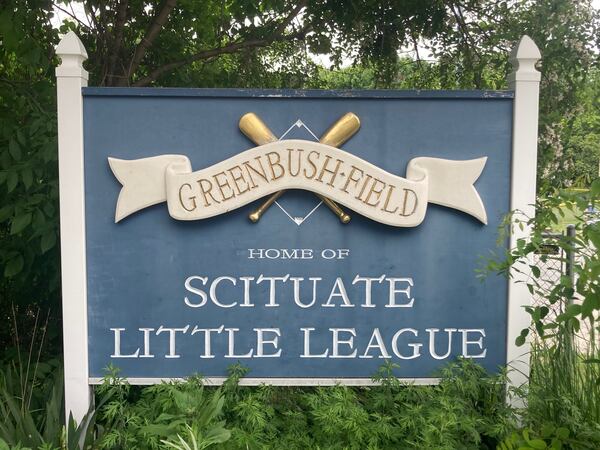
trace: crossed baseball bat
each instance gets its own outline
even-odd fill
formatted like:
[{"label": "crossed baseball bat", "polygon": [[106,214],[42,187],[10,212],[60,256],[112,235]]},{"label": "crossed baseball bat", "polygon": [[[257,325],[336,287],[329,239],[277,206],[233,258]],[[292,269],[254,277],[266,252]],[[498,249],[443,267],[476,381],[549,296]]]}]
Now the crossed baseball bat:
[{"label": "crossed baseball bat", "polygon": [[[318,142],[335,147],[340,146],[351,138],[360,128],[360,119],[354,114],[349,112],[338,119],[322,136]],[[258,145],[263,145],[272,142],[278,141],[278,139],[261,119],[254,113],[247,113],[240,118],[239,127],[243,134],[247,136],[251,141]],[[258,222],[262,216],[268,209],[286,190],[281,190],[271,195],[268,199],[249,215],[249,219],[253,222]],[[332,212],[345,224],[351,220],[351,216],[346,213],[336,202],[324,196],[315,193]]]}]

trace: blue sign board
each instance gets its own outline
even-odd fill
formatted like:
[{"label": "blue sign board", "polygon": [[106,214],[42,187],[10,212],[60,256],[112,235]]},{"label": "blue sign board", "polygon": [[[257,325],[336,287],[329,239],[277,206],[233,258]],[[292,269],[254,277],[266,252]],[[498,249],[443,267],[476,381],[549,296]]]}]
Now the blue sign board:
[{"label": "blue sign board", "polygon": [[[453,91],[295,91],[84,88],[84,131],[89,377],[102,377],[109,363],[121,368],[121,376],[148,379],[183,377],[198,373],[208,377],[226,377],[228,367],[239,362],[250,369],[248,376],[259,379],[369,379],[386,360],[399,365],[395,375],[405,378],[431,378],[443,365],[460,356],[474,359],[492,373],[506,363],[507,280],[501,277],[475,278],[483,258],[497,248],[498,227],[509,208],[513,92]],[[172,191],[164,186],[140,188],[141,204],[115,222],[117,204],[125,209],[124,178],[132,176],[132,185],[150,180],[164,155],[184,155],[194,171],[216,165],[256,146],[237,128],[240,118],[251,111],[261,118],[277,138],[287,140],[300,157],[316,142],[339,117],[350,111],[360,119],[360,129],[330,157],[331,166],[315,166],[315,179],[326,183],[339,175],[338,196],[352,173],[334,168],[335,158],[356,157],[389,174],[404,178],[409,163],[416,158],[436,158],[430,177],[441,182],[426,194],[444,196],[462,181],[460,170],[452,173],[453,161],[484,160],[475,188],[487,215],[487,222],[441,202],[429,205],[419,224],[393,226],[369,218],[368,189],[353,196],[363,201],[365,211],[341,206],[353,219],[344,225],[317,195],[294,184],[254,224],[247,216],[264,202],[262,198],[229,210],[224,201],[262,178],[242,163],[236,184],[233,171],[207,185],[185,181]],[[199,220],[176,219],[171,202],[171,193],[179,207],[196,215],[209,206],[228,210]],[[395,216],[408,216],[407,203],[417,208],[416,188],[405,188]],[[271,179],[277,179],[277,162],[264,153],[247,153],[250,163],[264,156]],[[149,163],[141,172],[125,162],[119,170],[109,159]],[[386,192],[373,186],[373,191],[383,199]],[[464,196],[460,190],[454,195],[459,203]],[[328,196],[325,186],[319,194]]]}]

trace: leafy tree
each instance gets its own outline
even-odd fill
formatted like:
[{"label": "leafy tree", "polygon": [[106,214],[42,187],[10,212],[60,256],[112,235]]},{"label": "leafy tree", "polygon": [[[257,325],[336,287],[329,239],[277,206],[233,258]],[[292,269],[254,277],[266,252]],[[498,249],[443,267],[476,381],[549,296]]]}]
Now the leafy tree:
[{"label": "leafy tree", "polygon": [[565,178],[578,187],[588,187],[596,177],[600,175],[600,70],[596,68],[588,74],[589,81],[577,94],[578,101],[573,117],[564,119],[561,123],[561,136],[563,152],[563,170]]},{"label": "leafy tree", "polygon": [[[15,2],[4,7],[0,13],[0,131],[0,259],[2,269],[0,276],[0,309],[4,326],[0,328],[0,347],[7,348],[18,315],[20,337],[26,341],[39,317],[36,305],[41,305],[51,313],[51,323],[55,323],[59,313],[59,257],[57,241],[58,235],[58,183],[55,108],[55,90],[53,78],[53,59],[52,46],[57,43],[58,34],[48,21],[52,3],[42,0],[33,0],[26,2]],[[57,335],[55,326],[49,333]]]},{"label": "leafy tree", "polygon": [[574,161],[582,157],[575,146],[570,150],[569,145],[577,145],[570,138],[572,128],[584,111],[593,112],[593,107],[583,99],[589,94],[591,99],[597,98],[598,90],[590,89],[591,77],[599,63],[600,12],[594,9],[590,0],[542,0],[482,1],[473,0],[462,6],[457,2],[448,2],[454,18],[454,25],[432,42],[431,49],[438,60],[441,88],[485,88],[494,89],[505,88],[505,76],[508,71],[507,56],[512,46],[523,34],[529,35],[538,45],[542,53],[541,72],[538,177],[538,186],[559,185],[569,184],[582,173],[564,169],[579,165]]},{"label": "leafy tree", "polygon": [[[217,68],[230,74],[241,68],[244,78],[232,78],[241,86],[247,86],[252,70],[279,65],[292,72],[300,60],[288,57],[294,53],[306,60],[306,50],[316,53],[332,53],[334,60],[340,60],[342,55],[350,52],[354,57],[384,67],[388,61],[395,61],[398,47],[416,37],[432,37],[443,30],[446,11],[443,3],[435,0],[382,2],[371,0],[304,0],[298,1],[272,0],[263,2],[170,0],[160,1],[114,1],[107,7],[105,1],[92,0],[83,2],[64,2],[57,6],[72,17],[68,26],[76,30],[81,37],[90,55],[89,65],[94,84],[107,86],[190,85],[225,84],[214,77],[205,78],[206,66],[218,60]],[[86,20],[70,13],[69,4],[84,3]]]}]

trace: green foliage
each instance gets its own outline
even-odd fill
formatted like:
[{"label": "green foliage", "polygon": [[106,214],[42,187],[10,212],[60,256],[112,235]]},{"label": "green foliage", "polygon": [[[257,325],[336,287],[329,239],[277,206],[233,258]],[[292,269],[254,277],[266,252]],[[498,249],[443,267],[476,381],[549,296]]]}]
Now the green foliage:
[{"label": "green foliage", "polygon": [[[20,449],[54,450],[59,448],[65,450],[80,450],[94,447],[94,442],[102,433],[102,429],[95,426],[96,410],[92,407],[79,424],[75,423],[71,416],[67,427],[65,427],[63,405],[63,386],[62,369],[56,361],[45,363],[34,363],[30,371],[23,368],[21,363],[17,361],[0,369],[0,450],[4,447],[15,450]],[[107,396],[98,401],[97,407],[101,407],[111,397]]]},{"label": "green foliage", "polygon": [[229,431],[222,428],[214,428],[204,435],[192,427],[186,424],[187,434],[188,441],[178,434],[177,439],[163,440],[161,442],[169,447],[179,450],[199,450],[208,448],[214,444],[218,444],[228,441],[230,437]]},{"label": "green foliage", "polygon": [[[164,383],[141,389],[134,389],[116,375],[114,368],[111,374],[97,390],[98,394],[105,397],[110,396],[111,400],[98,409],[99,421],[105,433],[97,443],[98,448],[105,449],[138,448],[153,449],[164,448],[163,444],[170,447],[178,442],[182,445],[194,445],[198,448],[206,448],[229,439],[229,431],[224,428],[224,422],[220,419],[224,403],[224,397],[220,389],[211,390],[203,385],[201,379],[197,377],[190,378],[185,382]],[[188,435],[190,441],[186,443],[181,435]]]},{"label": "green foliage", "polygon": [[[0,129],[0,266],[0,309],[3,313],[2,319],[7,323],[13,307],[18,311],[17,324],[24,334],[33,327],[37,309],[51,310],[49,338],[53,343],[58,335],[57,325],[59,309],[59,257],[57,240],[58,232],[58,186],[55,107],[52,48],[57,41],[57,32],[47,21],[52,2],[33,0],[29,2],[5,2],[0,10]],[[7,347],[11,338],[11,327],[3,327],[0,331],[0,347]]]},{"label": "green foliage", "polygon": [[538,437],[531,429],[526,428],[518,432],[513,433],[502,442],[498,447],[499,450],[541,450],[546,449],[559,450],[566,448],[566,444],[578,444],[569,438],[570,434],[569,429],[562,427],[556,428],[550,425],[543,427]]},{"label": "green foliage", "polygon": [[[29,374],[23,371],[19,364],[14,363],[4,368],[0,375],[0,438],[10,445],[14,446],[18,444],[36,448],[45,443],[58,445],[62,430],[61,425],[61,411],[63,394],[62,389],[62,375],[56,368],[56,361],[49,364],[37,364],[34,370]],[[45,414],[33,414],[37,409],[42,409]]]},{"label": "green foliage", "polygon": [[508,53],[523,34],[530,35],[540,48],[543,57],[539,68],[542,74],[540,93],[538,186],[559,186],[580,185],[587,186],[598,173],[600,161],[600,98],[598,38],[600,34],[600,11],[594,9],[589,1],[555,0],[535,0],[489,1],[469,0],[457,2],[447,2],[445,20],[440,32],[426,40],[409,42],[407,46],[413,48],[413,58],[400,58],[386,63],[386,76],[382,78],[380,68],[370,60],[361,59],[364,65],[327,73],[319,69],[320,85],[313,80],[312,85],[323,88],[330,82],[332,87],[351,88],[453,89],[507,89],[506,76],[511,69],[508,63]]},{"label": "green foliage", "polygon": [[[528,387],[519,394],[527,399],[527,406],[521,413],[525,428],[508,436],[499,448],[506,449],[555,448],[594,449],[600,447],[600,356],[597,338],[600,329],[597,321],[600,308],[600,256],[597,250],[600,244],[600,222],[595,222],[583,213],[588,206],[597,207],[600,202],[600,179],[592,181],[590,190],[551,190],[537,200],[536,217],[526,217],[518,211],[506,219],[507,227],[529,228],[531,232],[530,239],[517,240],[516,247],[510,250],[501,261],[491,261],[487,268],[508,275],[527,286],[529,292],[539,300],[535,305],[526,307],[531,317],[531,327],[523,330],[516,339],[517,345],[523,345],[527,339],[531,340],[531,365]],[[572,276],[567,273],[550,284],[542,266],[552,257],[563,266],[570,265]],[[560,221],[566,210],[575,218],[574,233],[547,235],[546,231]],[[553,255],[548,249],[557,250]]]},{"label": "green foliage", "polygon": [[572,328],[561,326],[552,339],[538,340],[534,341],[532,349],[531,370],[527,395],[528,401],[527,409],[523,413],[523,418],[530,428],[538,431],[541,437],[551,442],[556,438],[564,444],[564,448],[593,449],[600,447],[600,364],[590,359],[598,356],[598,348],[593,345],[587,349],[579,349],[575,344]]},{"label": "green foliage", "polygon": [[44,371],[45,389],[37,382],[30,380],[28,389],[41,399],[49,389],[54,393],[46,406],[33,401],[22,408],[22,413],[4,420],[15,424],[23,431],[11,434],[0,428],[0,450],[4,442],[9,448],[54,449],[113,449],[132,448],[155,449],[270,449],[288,448],[367,449],[424,448],[439,449],[491,449],[513,430],[513,411],[504,404],[504,376],[490,376],[470,360],[462,360],[445,368],[440,374],[442,380],[438,386],[416,386],[404,384],[392,376],[393,364],[384,365],[374,378],[380,385],[361,388],[342,386],[307,388],[280,388],[271,386],[245,387],[239,385],[239,379],[248,372],[240,366],[232,367],[229,378],[221,388],[204,386],[198,376],[183,382],[167,383],[146,387],[130,386],[117,376],[114,368],[96,390],[97,402],[78,426],[71,420],[67,427],[61,422],[60,393],[55,392],[62,385],[59,368],[53,369],[53,377]]},{"label": "green foliage", "polygon": [[[184,382],[167,383],[146,387],[130,386],[117,376],[115,369],[96,390],[97,406],[88,412],[77,428],[72,421],[67,429],[61,424],[53,432],[31,440],[47,416],[63,417],[53,401],[44,406],[26,408],[29,419],[20,419],[26,432],[16,439],[0,434],[10,448],[53,449],[110,449],[133,448],[156,449],[270,449],[288,448],[367,449],[425,448],[430,449],[555,448],[596,448],[600,440],[597,424],[582,415],[562,414],[560,425],[555,425],[552,414],[541,411],[544,402],[553,401],[547,386],[544,393],[534,389],[542,380],[532,381],[529,412],[522,415],[527,427],[516,432],[514,411],[505,404],[504,375],[490,376],[480,367],[469,360],[461,360],[442,369],[440,384],[435,386],[405,385],[392,376],[393,365],[389,363],[381,368],[374,378],[380,385],[358,388],[343,386],[304,388],[261,386],[253,388],[240,386],[238,380],[248,372],[240,367],[233,367],[223,388],[205,387],[200,378],[194,377]],[[534,370],[551,369],[539,355],[533,359],[539,363]],[[62,382],[57,375],[54,389]],[[36,426],[26,428],[30,419]]]},{"label": "green foliage", "polygon": [[579,187],[589,187],[593,179],[599,174],[600,165],[600,71],[597,67],[587,73],[589,82],[577,93],[577,102],[575,114],[567,121],[562,122],[564,125],[561,131],[561,138],[564,143],[562,146],[563,150],[561,160],[567,162],[562,164],[560,173],[563,178],[570,181],[572,185]]},{"label": "green foliage", "polygon": [[269,386],[253,388],[240,387],[234,380],[245,373],[238,368],[233,370],[230,380],[224,387],[225,401],[225,417],[233,435],[225,448],[238,449],[288,448],[369,449],[424,448],[438,449],[475,448],[494,448],[496,442],[511,429],[511,411],[504,403],[503,377],[490,377],[478,366],[469,361],[461,361],[448,367],[441,373],[442,381],[438,386],[413,386],[403,384],[391,375],[392,365],[383,366],[375,378],[381,386],[362,388],[341,386],[310,388],[280,388]]},{"label": "green foliage", "polygon": [[[537,199],[535,217],[528,217],[517,211],[505,221],[508,227],[529,227],[532,231],[528,240],[523,239],[517,240],[517,246],[509,251],[501,261],[489,261],[487,269],[507,275],[518,275],[531,272],[531,276],[526,279],[520,277],[519,282],[525,283],[531,294],[547,300],[547,304],[528,308],[535,330],[540,337],[552,337],[559,326],[563,325],[577,332],[584,321],[593,329],[598,326],[594,315],[600,310],[600,286],[598,282],[600,275],[600,254],[596,250],[600,245],[600,222],[592,222],[582,213],[590,206],[597,208],[600,203],[600,179],[596,179],[589,190],[562,191],[553,189]],[[563,275],[556,283],[549,285],[542,279],[540,269],[531,265],[531,257],[535,254],[541,254],[541,261],[545,262],[548,257],[543,250],[550,244],[560,250],[562,255],[575,254],[573,268],[574,279]],[[561,216],[565,214],[566,209],[577,219],[574,225],[575,236],[561,235],[548,238],[546,231],[559,222]],[[553,307],[561,305],[563,312],[553,320],[548,320],[548,313]],[[517,342],[522,343],[528,332],[524,330]],[[564,264],[568,262],[565,255],[560,261]],[[571,302],[576,297],[578,302]]]}]

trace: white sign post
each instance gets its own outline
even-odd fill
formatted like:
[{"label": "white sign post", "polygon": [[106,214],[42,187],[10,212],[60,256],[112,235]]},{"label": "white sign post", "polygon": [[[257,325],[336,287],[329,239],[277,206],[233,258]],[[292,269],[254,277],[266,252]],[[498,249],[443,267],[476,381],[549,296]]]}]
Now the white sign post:
[{"label": "white sign post", "polygon": [[[536,62],[541,59],[541,53],[531,38],[525,35],[511,53],[509,60],[515,69],[508,77],[509,88],[514,91],[513,125],[511,206],[511,211],[519,211],[532,218],[535,214],[537,159],[538,114],[539,87],[541,75],[535,68]],[[529,340],[521,347],[516,346],[515,339],[523,329],[530,326],[531,318],[524,308],[531,305],[532,298],[523,279],[528,273],[519,274],[513,271],[509,282],[508,293],[507,360],[509,367],[509,386],[518,387],[526,384],[529,376],[530,344]],[[528,239],[531,230],[525,226],[522,230],[516,226],[510,237],[510,248],[515,248],[518,239]],[[509,402],[516,407],[523,406],[523,399],[509,397]]]},{"label": "white sign post", "polygon": [[87,313],[87,288],[86,265],[83,127],[83,105],[82,88],[87,86],[88,74],[82,65],[87,58],[86,50],[77,36],[72,31],[63,37],[56,49],[56,53],[61,59],[61,64],[56,68],[57,84],[58,131],[59,161],[60,215],[62,289],[63,342],[64,352],[65,406],[67,420],[70,412],[78,423],[88,411],[91,398],[88,376]]}]

